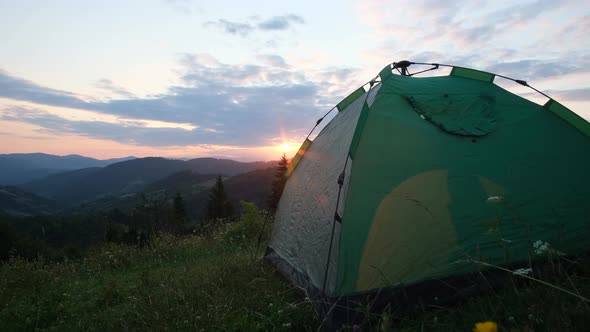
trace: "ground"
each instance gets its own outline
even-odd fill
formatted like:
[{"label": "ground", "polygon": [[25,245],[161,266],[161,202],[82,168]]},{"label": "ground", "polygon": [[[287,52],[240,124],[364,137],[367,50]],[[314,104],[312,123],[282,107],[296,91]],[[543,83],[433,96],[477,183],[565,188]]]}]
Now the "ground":
[{"label": "ground", "polygon": [[[56,263],[42,260],[25,261],[15,257],[0,267],[0,324],[5,331],[61,330],[126,330],[261,331],[281,330],[316,331],[321,325],[304,293],[291,285],[261,259],[265,244],[264,240],[255,257],[256,241],[253,230],[246,227],[224,226],[207,234],[181,237],[161,236],[148,249],[108,244],[96,249],[83,259]],[[503,289],[452,307],[425,307],[412,314],[397,315],[395,310],[377,315],[356,325],[346,326],[345,330],[442,331],[472,331],[476,322],[492,321],[497,323],[500,331],[585,331],[590,324],[590,277],[588,260],[583,257],[574,262],[551,259],[544,271],[535,271],[532,276],[542,278],[548,285],[507,272],[514,282]]]}]

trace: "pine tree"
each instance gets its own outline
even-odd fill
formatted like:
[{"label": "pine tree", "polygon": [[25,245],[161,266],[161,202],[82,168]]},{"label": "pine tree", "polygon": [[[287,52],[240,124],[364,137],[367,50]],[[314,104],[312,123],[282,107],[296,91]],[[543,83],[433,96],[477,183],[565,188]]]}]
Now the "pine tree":
[{"label": "pine tree", "polygon": [[233,208],[230,203],[225,192],[222,176],[218,176],[215,184],[211,190],[209,194],[209,202],[207,208],[207,215],[208,219],[227,218],[233,216]]},{"label": "pine tree", "polygon": [[185,208],[184,201],[182,194],[178,191],[175,196],[173,201],[174,211],[174,218],[173,225],[174,231],[178,232],[182,226],[186,221],[187,217]]},{"label": "pine tree", "polygon": [[273,212],[277,209],[287,178],[286,174],[288,167],[288,161],[285,154],[283,154],[275,170],[274,179],[272,184],[271,193],[268,199],[268,205],[269,209]]}]

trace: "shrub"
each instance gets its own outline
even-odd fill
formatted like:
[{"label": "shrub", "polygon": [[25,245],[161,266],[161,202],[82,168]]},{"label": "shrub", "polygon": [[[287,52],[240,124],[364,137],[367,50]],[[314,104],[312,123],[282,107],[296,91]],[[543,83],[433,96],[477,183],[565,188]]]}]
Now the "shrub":
[{"label": "shrub", "polygon": [[264,224],[264,216],[254,203],[243,201],[240,202],[242,212],[238,221],[229,225],[225,235],[226,239],[237,240],[245,240],[249,242],[254,241],[257,239],[261,232]]}]

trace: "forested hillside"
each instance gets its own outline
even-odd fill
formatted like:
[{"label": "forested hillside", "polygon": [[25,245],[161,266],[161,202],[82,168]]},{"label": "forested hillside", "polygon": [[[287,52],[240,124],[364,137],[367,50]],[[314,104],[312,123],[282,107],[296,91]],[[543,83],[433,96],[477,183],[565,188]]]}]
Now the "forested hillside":
[{"label": "forested hillside", "polygon": [[0,185],[16,185],[42,178],[45,176],[70,170],[95,167],[104,167],[117,162],[133,159],[135,157],[130,157],[102,160],[76,155],[59,156],[41,153],[16,153],[12,154],[0,154],[0,168],[3,172],[0,172]]}]

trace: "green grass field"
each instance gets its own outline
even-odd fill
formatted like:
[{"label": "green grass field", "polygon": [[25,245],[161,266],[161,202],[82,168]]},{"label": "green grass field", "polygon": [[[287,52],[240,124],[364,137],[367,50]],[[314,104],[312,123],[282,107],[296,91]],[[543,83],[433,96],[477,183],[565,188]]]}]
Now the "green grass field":
[{"label": "green grass field", "polygon": [[[0,267],[0,326],[2,331],[26,331],[45,330],[64,331],[159,330],[222,331],[267,331],[276,330],[315,331],[321,325],[304,293],[290,285],[267,264],[260,259],[264,246],[259,251],[258,259],[253,258],[256,228],[239,224],[222,226],[207,235],[183,237],[163,236],[155,240],[151,247],[142,249],[116,245],[106,245],[96,249],[83,259],[61,263],[46,262],[41,259],[29,262],[15,258]],[[562,263],[552,259],[544,271],[537,271],[533,275],[563,290],[514,275],[515,281],[499,292],[490,293],[453,307],[427,307],[409,315],[398,316],[394,311],[376,316],[356,326],[348,326],[345,330],[442,331],[472,331],[475,322],[491,320],[498,323],[499,331],[590,331],[590,304],[583,299],[590,297],[590,271],[587,258],[580,258],[566,269]]]},{"label": "green grass field", "polygon": [[41,261],[34,262],[14,261],[0,269],[0,321],[4,331],[18,330],[128,330],[277,330],[289,327],[297,330],[313,328],[316,324],[311,308],[296,290],[272,272],[270,267],[252,259],[254,247],[231,241],[196,236],[183,239],[168,237],[158,239],[151,249],[140,250],[128,247],[108,246],[101,248],[82,261],[59,264],[45,264]]}]

